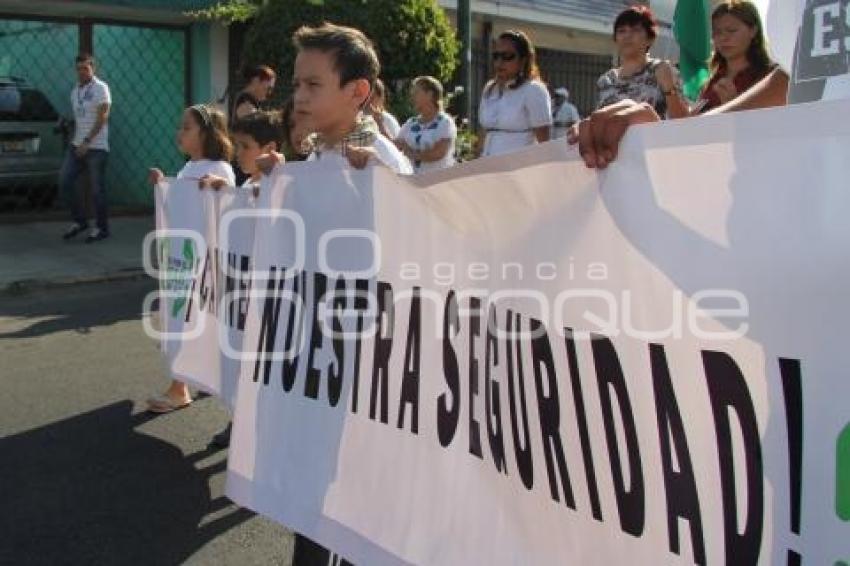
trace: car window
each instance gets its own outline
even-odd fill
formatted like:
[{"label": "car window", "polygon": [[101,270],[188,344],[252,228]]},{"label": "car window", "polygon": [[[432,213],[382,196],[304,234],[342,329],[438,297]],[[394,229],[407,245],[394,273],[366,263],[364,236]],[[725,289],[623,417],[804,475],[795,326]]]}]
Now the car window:
[{"label": "car window", "polygon": [[44,94],[37,90],[29,88],[20,88],[16,86],[0,85],[0,121],[23,121],[27,122],[42,121],[54,121],[58,120],[58,114]]}]

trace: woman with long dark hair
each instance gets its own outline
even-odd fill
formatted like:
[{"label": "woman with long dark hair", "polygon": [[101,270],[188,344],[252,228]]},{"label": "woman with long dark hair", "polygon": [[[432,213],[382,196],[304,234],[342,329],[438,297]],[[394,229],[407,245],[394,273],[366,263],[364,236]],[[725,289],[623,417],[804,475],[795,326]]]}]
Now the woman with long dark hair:
[{"label": "woman with long dark hair", "polygon": [[766,77],[776,66],[771,59],[767,51],[764,32],[758,9],[752,2],[745,0],[725,0],[716,7],[712,15],[712,35],[714,46],[714,52],[710,65],[712,76],[700,95],[700,112],[706,112],[733,100]]},{"label": "woman with long dark hair", "polygon": [[372,95],[367,106],[366,111],[375,121],[381,134],[391,141],[393,141],[398,137],[401,127],[395,116],[388,111],[387,107],[388,99],[387,88],[383,81],[379,78],[375,82]]},{"label": "woman with long dark hair", "polygon": [[541,81],[536,61],[536,53],[533,45],[525,33],[515,30],[508,30],[498,36],[492,53],[495,75],[485,86],[479,108],[479,121],[481,128],[479,142],[482,156],[500,155],[549,140],[552,122],[551,101],[545,84]]},{"label": "woman with long dark hair", "polygon": [[261,103],[268,99],[275,87],[276,74],[273,69],[265,65],[257,65],[244,69],[243,78],[245,85],[241,91],[234,97],[229,115],[230,124],[234,123],[237,119],[261,109]]},{"label": "woman with long dark hair", "polygon": [[290,95],[284,103],[281,113],[283,130],[284,134],[282,144],[281,152],[285,155],[286,161],[291,162],[304,161],[307,159],[309,151],[305,148],[305,143],[308,137],[309,132],[297,122],[297,116],[294,109],[294,98]]}]

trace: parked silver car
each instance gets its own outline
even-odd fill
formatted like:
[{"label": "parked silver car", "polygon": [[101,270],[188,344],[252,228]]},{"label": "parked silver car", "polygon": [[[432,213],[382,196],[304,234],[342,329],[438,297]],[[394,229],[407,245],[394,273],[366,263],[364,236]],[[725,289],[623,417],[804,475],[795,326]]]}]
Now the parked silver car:
[{"label": "parked silver car", "polygon": [[67,125],[44,94],[23,79],[12,77],[0,77],[0,209],[7,209],[26,204],[33,206],[48,206],[55,198],[59,172],[62,164],[67,133]]}]

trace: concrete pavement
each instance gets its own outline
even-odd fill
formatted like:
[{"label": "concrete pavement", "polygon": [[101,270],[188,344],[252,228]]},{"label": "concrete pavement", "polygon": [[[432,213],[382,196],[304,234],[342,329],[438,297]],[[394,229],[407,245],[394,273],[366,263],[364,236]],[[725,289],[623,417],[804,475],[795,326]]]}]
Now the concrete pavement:
[{"label": "concrete pavement", "polygon": [[136,217],[118,217],[110,220],[111,235],[108,239],[90,244],[84,244],[85,235],[81,234],[71,241],[63,241],[60,236],[71,222],[0,223],[0,294],[19,292],[34,288],[55,285],[137,277],[142,274],[142,245],[145,235],[154,228],[153,216]]},{"label": "concrete pavement", "polygon": [[57,288],[18,295],[0,295],[0,476],[0,565],[97,565],[290,565],[293,535],[281,526],[234,505],[223,495],[227,451],[206,448],[211,436],[225,425],[228,415],[213,397],[199,399],[187,409],[157,417],[144,413],[145,398],[164,389],[168,379],[155,343],[143,333],[141,319],[142,298],[157,287],[154,280],[136,279]]}]

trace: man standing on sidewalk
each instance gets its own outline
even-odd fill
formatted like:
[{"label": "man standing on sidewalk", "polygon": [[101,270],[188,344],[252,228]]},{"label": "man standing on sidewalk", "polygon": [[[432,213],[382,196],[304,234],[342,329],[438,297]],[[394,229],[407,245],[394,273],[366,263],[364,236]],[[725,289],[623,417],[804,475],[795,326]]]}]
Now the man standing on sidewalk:
[{"label": "man standing on sidewalk", "polygon": [[109,237],[105,188],[105,171],[109,148],[108,143],[108,120],[111,102],[111,97],[108,85],[94,75],[95,62],[90,54],[81,54],[76,59],[76,68],[78,83],[71,91],[71,100],[75,121],[75,132],[66,154],[60,174],[59,187],[61,192],[69,201],[74,222],[63,235],[64,240],[70,239],[89,228],[85,207],[77,197],[75,189],[77,179],[83,167],[87,167],[96,216],[96,227],[92,228],[85,242],[90,243]]}]

